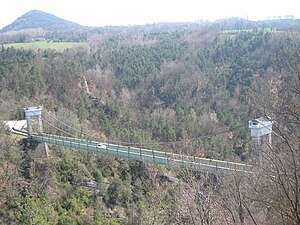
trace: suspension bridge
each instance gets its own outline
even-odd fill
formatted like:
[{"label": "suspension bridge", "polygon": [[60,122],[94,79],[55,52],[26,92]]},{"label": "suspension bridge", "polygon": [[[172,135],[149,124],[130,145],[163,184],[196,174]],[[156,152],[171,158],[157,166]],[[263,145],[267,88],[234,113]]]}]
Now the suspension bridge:
[{"label": "suspension bridge", "polygon": [[[116,144],[95,141],[73,137],[62,136],[58,135],[50,134],[43,132],[42,120],[42,108],[40,107],[31,107],[25,109],[25,113],[26,119],[23,123],[22,127],[16,125],[22,123],[19,121],[7,123],[5,124],[9,125],[12,133],[25,137],[31,143],[49,144],[82,150],[84,151],[97,153],[110,156],[142,161],[148,163],[163,165],[171,167],[187,169],[194,171],[216,173],[250,172],[252,167],[251,165],[227,161],[210,159],[182,154],[171,153],[166,151],[161,151],[138,147],[134,147]],[[23,129],[27,124],[27,131]],[[37,128],[37,132],[34,132],[34,128]],[[52,125],[56,129],[62,130]]]}]

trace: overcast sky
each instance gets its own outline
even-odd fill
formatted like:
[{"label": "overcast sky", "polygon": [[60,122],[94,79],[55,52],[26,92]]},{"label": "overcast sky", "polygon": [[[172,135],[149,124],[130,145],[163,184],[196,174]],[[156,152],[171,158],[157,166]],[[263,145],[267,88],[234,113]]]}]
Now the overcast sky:
[{"label": "overcast sky", "polygon": [[124,25],[152,24],[159,22],[172,22],[197,21],[202,19],[214,21],[214,20],[232,17],[248,18],[252,20],[259,20],[274,16],[294,15],[296,18],[300,18],[300,0],[70,0],[0,0],[0,29],[8,25],[27,12],[34,9],[40,10],[82,25],[91,26]]}]

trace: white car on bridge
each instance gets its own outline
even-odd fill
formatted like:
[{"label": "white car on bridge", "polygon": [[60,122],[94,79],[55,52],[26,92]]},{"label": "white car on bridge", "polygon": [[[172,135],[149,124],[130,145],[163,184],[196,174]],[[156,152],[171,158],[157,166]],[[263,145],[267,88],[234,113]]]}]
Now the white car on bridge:
[{"label": "white car on bridge", "polygon": [[98,143],[97,146],[99,148],[106,149],[107,147],[107,143]]}]

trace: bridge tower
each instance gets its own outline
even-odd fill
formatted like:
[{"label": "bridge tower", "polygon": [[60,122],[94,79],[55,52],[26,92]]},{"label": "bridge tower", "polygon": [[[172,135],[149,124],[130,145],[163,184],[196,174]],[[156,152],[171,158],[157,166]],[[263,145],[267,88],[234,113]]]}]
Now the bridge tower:
[{"label": "bridge tower", "polygon": [[[27,107],[24,109],[25,117],[27,121],[27,126],[28,136],[30,140],[30,138],[35,131],[38,135],[41,135],[43,133],[42,116],[42,107],[40,106],[37,107]],[[48,155],[48,146],[46,143],[40,144],[31,142],[31,147],[35,150],[39,150],[36,152],[40,152],[42,155],[47,157]]]},{"label": "bridge tower", "polygon": [[268,135],[268,145],[271,146],[272,138],[271,140],[272,126],[273,122],[270,117],[266,116],[267,117],[262,117],[254,119],[249,121],[249,128],[251,129],[252,145],[252,154],[255,158],[260,159],[261,155],[261,148],[262,144],[261,141],[261,137],[265,135]]},{"label": "bridge tower", "polygon": [[[43,133],[42,120],[41,115],[42,117],[42,107],[40,106],[38,107],[28,107],[24,109],[25,115],[25,119],[26,117],[27,123],[28,135],[31,136],[33,132],[33,129],[34,125],[37,124],[37,132],[38,134],[42,134]],[[34,120],[34,118],[37,118],[37,121]],[[35,124],[33,123],[35,122]]]}]

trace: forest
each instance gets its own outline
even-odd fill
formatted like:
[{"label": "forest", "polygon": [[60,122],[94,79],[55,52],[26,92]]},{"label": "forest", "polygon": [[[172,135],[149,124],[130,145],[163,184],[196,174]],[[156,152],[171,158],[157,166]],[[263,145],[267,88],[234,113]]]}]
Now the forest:
[{"label": "forest", "polygon": [[[228,176],[175,169],[54,146],[49,146],[50,154],[48,158],[31,157],[26,146],[26,141],[10,133],[4,125],[0,124],[0,224],[7,224],[300,224],[300,218],[300,128],[300,37],[297,29],[288,29],[284,20],[280,29],[254,29],[250,31],[228,32],[218,28],[220,24],[163,24],[110,29],[97,32],[58,34],[52,33],[54,39],[63,34],[70,41],[83,41],[87,44],[59,51],[52,49],[17,49],[13,47],[0,46],[0,117],[2,121],[24,119],[23,108],[30,106],[41,106],[57,120],[65,123],[104,142],[112,141],[194,156],[253,164],[253,172],[248,174],[234,173]],[[260,160],[251,155],[251,139],[247,121],[262,116],[269,116],[275,121],[272,145],[263,147]],[[80,184],[93,180],[97,187],[89,188]],[[45,126],[45,131],[54,132],[52,128]]]}]

